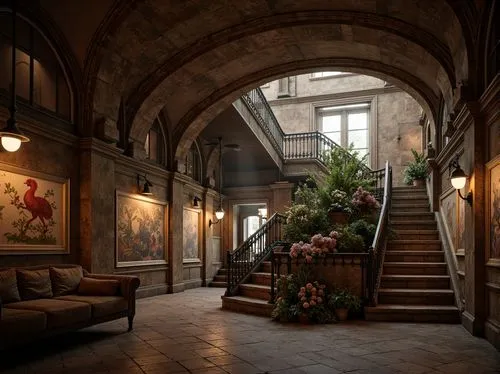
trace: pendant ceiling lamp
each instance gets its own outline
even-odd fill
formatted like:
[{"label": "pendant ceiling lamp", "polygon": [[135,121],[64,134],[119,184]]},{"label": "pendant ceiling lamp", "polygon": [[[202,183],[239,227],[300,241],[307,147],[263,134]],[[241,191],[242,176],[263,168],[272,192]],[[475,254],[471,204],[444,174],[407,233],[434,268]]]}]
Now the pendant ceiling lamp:
[{"label": "pendant ceiling lamp", "polygon": [[29,142],[30,140],[27,136],[23,135],[16,125],[16,113],[17,109],[16,104],[16,22],[17,16],[16,5],[16,1],[13,1],[12,6],[12,57],[11,66],[12,70],[11,91],[11,102],[9,110],[10,114],[10,118],[8,119],[5,127],[0,130],[1,143],[4,149],[9,152],[16,152],[20,147],[22,142]]}]

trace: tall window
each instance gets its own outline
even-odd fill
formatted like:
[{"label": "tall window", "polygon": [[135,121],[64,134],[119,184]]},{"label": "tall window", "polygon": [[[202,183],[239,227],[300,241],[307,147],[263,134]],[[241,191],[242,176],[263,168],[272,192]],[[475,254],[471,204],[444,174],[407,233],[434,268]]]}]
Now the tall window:
[{"label": "tall window", "polygon": [[192,144],[190,149],[186,158],[186,174],[192,178],[202,184],[201,160],[201,156],[197,145],[195,141]]},{"label": "tall window", "polygon": [[[20,17],[18,17],[16,25],[17,29],[16,52],[16,92],[21,100],[36,108],[47,110],[54,113],[59,117],[67,121],[72,121],[72,100],[69,86],[66,77],[59,61],[53,49],[37,29]],[[0,12],[0,89],[4,94],[10,92],[12,43],[12,13]]]},{"label": "tall window", "polygon": [[345,74],[345,73],[337,71],[326,71],[324,72],[316,72],[312,73],[312,78],[317,78],[328,77],[332,76],[341,75]]},{"label": "tall window", "polygon": [[354,149],[359,153],[360,157],[362,157],[369,153],[369,103],[362,103],[356,104],[318,108],[319,130],[326,136],[342,147],[347,147],[352,144]]},{"label": "tall window", "polygon": [[148,159],[157,163],[164,165],[165,163],[165,138],[162,130],[158,121],[156,120],[153,125],[150,129],[147,135],[145,145],[145,149]]}]

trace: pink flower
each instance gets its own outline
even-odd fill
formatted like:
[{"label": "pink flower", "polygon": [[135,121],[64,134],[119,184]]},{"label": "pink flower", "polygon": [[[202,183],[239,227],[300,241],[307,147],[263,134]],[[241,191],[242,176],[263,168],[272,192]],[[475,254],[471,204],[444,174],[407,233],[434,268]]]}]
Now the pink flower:
[{"label": "pink flower", "polygon": [[323,288],[322,290],[320,287],[320,289],[317,294],[319,295],[317,296],[323,296],[324,294]]},{"label": "pink flower", "polygon": [[313,300],[310,301],[310,306],[312,306],[316,305],[316,302]]},{"label": "pink flower", "polygon": [[305,296],[305,293],[303,292],[299,292],[298,295],[299,298],[301,298]]},{"label": "pink flower", "polygon": [[317,291],[317,288],[315,287],[314,286],[311,290],[311,291],[314,295]]},{"label": "pink flower", "polygon": [[338,232],[336,231],[331,231],[329,235],[331,238],[336,239],[338,238]]},{"label": "pink flower", "polygon": [[305,293],[306,292],[306,288],[305,287],[301,287],[300,289],[300,293],[301,292]]},{"label": "pink flower", "polygon": [[304,309],[308,309],[310,306],[310,304],[306,302],[305,303],[304,301],[303,306]]},{"label": "pink flower", "polygon": [[307,283],[306,285],[306,289],[311,290],[313,287],[312,283]]},{"label": "pink flower", "polygon": [[319,296],[316,300],[317,303],[320,304],[323,302],[322,298],[320,297]]},{"label": "pink flower", "polygon": [[305,259],[307,263],[312,263],[312,256],[308,255],[306,255]]},{"label": "pink flower", "polygon": [[307,301],[307,299],[305,296],[301,297],[300,301],[301,300],[303,302]]},{"label": "pink flower", "polygon": [[315,296],[314,294],[312,297],[311,295],[311,300],[316,300],[317,298],[316,294]]}]

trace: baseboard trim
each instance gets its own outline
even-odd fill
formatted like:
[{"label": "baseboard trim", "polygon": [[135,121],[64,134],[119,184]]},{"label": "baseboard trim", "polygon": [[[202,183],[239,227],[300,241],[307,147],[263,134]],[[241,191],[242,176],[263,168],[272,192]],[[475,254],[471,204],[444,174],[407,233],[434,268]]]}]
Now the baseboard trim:
[{"label": "baseboard trim", "polygon": [[201,287],[202,283],[202,280],[200,279],[197,279],[193,280],[189,280],[184,282],[184,289],[190,289],[197,288]]},{"label": "baseboard trim", "polygon": [[500,350],[500,322],[497,321],[492,319],[488,319],[485,324],[485,338],[498,350]]},{"label": "baseboard trim", "polygon": [[140,287],[136,292],[136,297],[137,299],[149,297],[156,296],[163,294],[167,294],[168,288],[167,284],[158,284],[156,285],[151,285]]},{"label": "baseboard trim", "polygon": [[183,292],[185,289],[185,283],[176,283],[178,284],[170,285],[169,288],[168,292],[170,293],[174,293]]}]

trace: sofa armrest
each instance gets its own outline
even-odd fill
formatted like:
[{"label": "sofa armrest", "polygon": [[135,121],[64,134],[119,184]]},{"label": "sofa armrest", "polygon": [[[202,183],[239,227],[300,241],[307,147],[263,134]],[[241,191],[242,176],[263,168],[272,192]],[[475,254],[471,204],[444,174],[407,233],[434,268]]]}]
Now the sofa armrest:
[{"label": "sofa armrest", "polygon": [[90,278],[101,279],[118,280],[120,283],[120,291],[123,297],[128,300],[129,307],[129,311],[135,313],[135,307],[136,291],[140,284],[140,279],[135,276],[116,275],[108,274],[98,274],[86,273],[85,276]]}]

